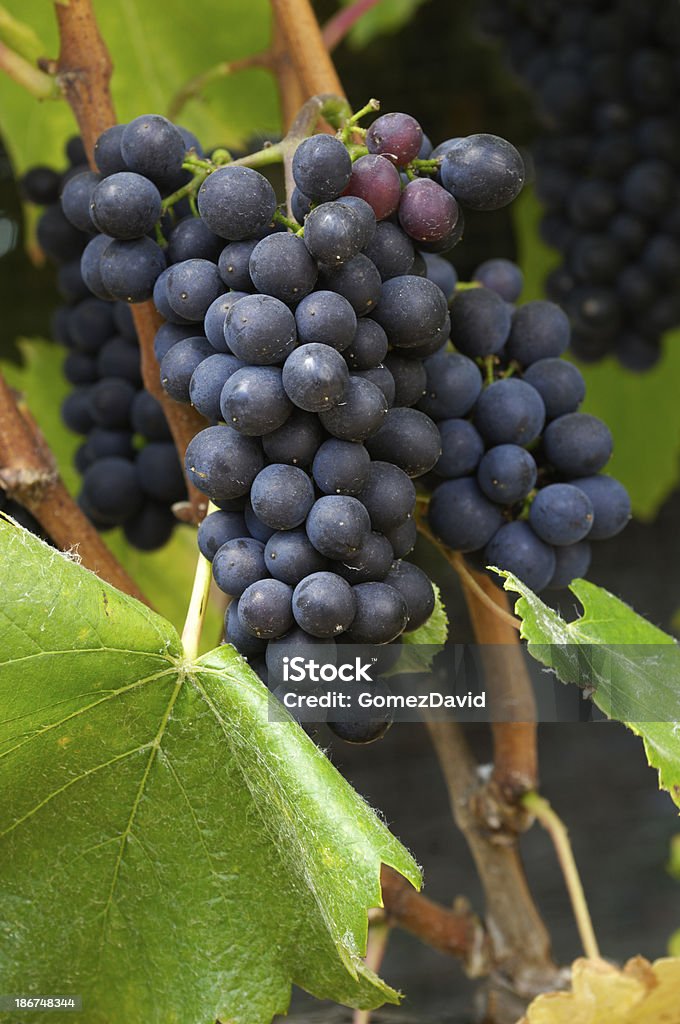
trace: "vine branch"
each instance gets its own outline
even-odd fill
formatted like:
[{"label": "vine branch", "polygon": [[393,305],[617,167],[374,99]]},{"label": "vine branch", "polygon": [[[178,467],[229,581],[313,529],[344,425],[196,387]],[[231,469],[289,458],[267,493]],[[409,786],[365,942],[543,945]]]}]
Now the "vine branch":
[{"label": "vine branch", "polygon": [[355,0],[355,2],[347,7],[342,8],[327,21],[322,31],[323,42],[331,53],[361,18],[366,13],[378,4],[381,0]]},{"label": "vine branch", "polygon": [[0,483],[8,495],[29,510],[52,540],[60,549],[77,551],[83,564],[108,582],[143,602],[148,603],[144,595],[111,553],[99,534],[68,493],[58,473],[47,443],[35,424],[22,414],[4,377],[0,374]]}]

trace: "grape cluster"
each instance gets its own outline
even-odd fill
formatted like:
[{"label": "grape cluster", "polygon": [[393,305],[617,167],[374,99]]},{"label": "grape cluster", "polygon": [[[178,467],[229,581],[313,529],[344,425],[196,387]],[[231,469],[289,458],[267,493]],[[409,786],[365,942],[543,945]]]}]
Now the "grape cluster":
[{"label": "grape cluster", "polygon": [[[524,169],[517,150],[499,137],[483,135],[451,140],[434,150],[417,122],[406,113],[380,116],[368,130],[353,127],[346,136],[314,135],[299,144],[292,161],[291,218],[280,211],[273,185],[258,171],[239,162],[207,161],[195,141],[188,160],[186,140],[170,122],[152,114],[104,133],[94,151],[101,176],[89,175],[74,192],[99,233],[88,245],[81,262],[83,276],[95,293],[131,302],[151,297],[165,321],[154,341],[162,385],[173,399],[192,404],[211,423],[190,442],[184,463],[190,481],[217,505],[199,527],[198,544],[211,563],[216,584],[233,599],[226,616],[225,636],[281,695],[283,659],[322,647],[324,663],[343,659],[342,645],[385,645],[379,668],[384,671],[403,632],[417,630],[433,612],[435,594],[424,572],[405,560],[416,542],[414,479],[430,471],[441,456],[440,434],[430,417],[414,407],[427,388],[424,360],[447,344],[450,328],[448,301],[457,283],[452,266],[437,254],[453,247],[462,234],[462,207],[493,210],[513,200],[523,185]],[[387,720],[333,725],[342,738],[365,741],[384,733]],[[177,204],[188,200],[192,215],[176,221]]]},{"label": "grape cluster", "polygon": [[62,406],[62,417],[67,427],[85,438],[76,454],[76,467],[83,477],[79,504],[100,531],[121,525],[129,542],[140,550],[152,550],[166,544],[176,523],[170,505],[186,498],[186,485],[161,405],[142,386],[139,346],[129,306],[92,295],[81,274],[80,261],[94,230],[73,214],[67,196],[84,179],[91,179],[80,138],[73,138],[66,144],[70,167],[61,174],[48,167],[34,167],[21,179],[25,199],[44,208],[38,221],[37,238],[44,251],[58,267],[57,284],[65,304],[54,311],[53,337],[67,349],[62,371],[73,389]]},{"label": "grape cluster", "polygon": [[451,305],[451,340],[456,351],[439,352],[426,359],[426,393],[416,406],[438,423],[443,451],[434,468],[429,520],[433,532],[451,548],[464,552],[480,552],[481,563],[513,572],[535,591],[564,588],[587,572],[591,556],[590,542],[610,538],[622,530],[630,517],[630,499],[621,483],[601,472],[612,454],[612,437],[606,425],[596,417],[577,411],[585,395],[585,382],[578,368],[561,357],[569,345],[570,321],[559,306],[543,299],[514,306],[523,286],[519,267],[501,259],[487,261],[476,270],[472,286],[458,291]]},{"label": "grape cluster", "polygon": [[563,262],[547,278],[548,295],[567,310],[572,324],[572,347],[580,357],[596,361],[612,351],[626,368],[644,372],[659,359],[662,333],[680,324],[680,125],[676,116],[680,90],[680,8],[674,0],[652,0],[643,4],[630,0],[578,0],[574,3],[491,0],[486,11],[485,26],[505,41],[513,70],[526,82],[542,116],[543,132],[533,145],[537,194],[546,208],[540,229],[545,241],[559,251]]}]

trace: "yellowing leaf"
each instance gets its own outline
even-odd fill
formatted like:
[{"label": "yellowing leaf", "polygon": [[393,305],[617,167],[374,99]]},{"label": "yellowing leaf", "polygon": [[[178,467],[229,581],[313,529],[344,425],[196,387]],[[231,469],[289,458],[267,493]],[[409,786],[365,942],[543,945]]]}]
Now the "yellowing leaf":
[{"label": "yellowing leaf", "polygon": [[546,994],[534,1000],[520,1024],[680,1024],[680,959],[666,958],[651,964],[641,957],[630,959],[622,971],[604,961],[580,959],[573,964],[572,991]]}]

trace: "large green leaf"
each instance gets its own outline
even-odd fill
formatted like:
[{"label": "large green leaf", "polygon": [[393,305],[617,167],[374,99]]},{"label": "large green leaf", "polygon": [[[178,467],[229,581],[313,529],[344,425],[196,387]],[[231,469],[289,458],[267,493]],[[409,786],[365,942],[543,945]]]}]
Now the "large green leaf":
[{"label": "large green leaf", "polygon": [[[291,982],[321,997],[368,1008],[398,997],[363,964],[369,906],[380,905],[379,864],[390,864],[418,885],[420,872],[412,859],[294,722],[270,722],[268,692],[230,645],[188,663],[171,624],[4,519],[0,524],[0,563],[4,567],[0,622],[0,991],[82,995],[86,1024],[211,1024],[217,1018],[236,1024],[263,1024],[288,1006]],[[53,1024],[70,1022],[72,1014],[49,1013]]]},{"label": "large green leaf", "polygon": [[[267,0],[225,0],[217,6],[212,0],[195,0],[190,4],[169,6],[161,0],[121,0],[117,3],[95,0],[94,5],[101,31],[111,53],[114,65],[112,89],[119,117],[122,121],[147,112],[165,113],[174,93],[189,79],[222,61],[229,61],[259,51],[268,45],[270,30],[270,12]],[[250,70],[214,83],[199,100],[191,101],[181,115],[181,122],[197,133],[206,146],[240,143],[256,132],[273,133],[279,129],[279,115],[273,78],[262,70]],[[63,141],[76,127],[66,103],[57,101],[39,103],[3,75],[0,79],[0,128],[19,172],[36,161],[61,164]],[[8,0],[6,8],[37,31],[53,57],[59,52],[53,6],[45,0]]]},{"label": "large green leaf", "polygon": [[584,580],[575,580],[570,589],[583,607],[582,616],[569,624],[511,573],[502,572],[505,589],[521,594],[514,611],[522,621],[521,636],[527,640],[529,654],[553,670],[562,681],[592,688],[592,700],[607,716],[620,721],[642,738],[649,764],[658,770],[661,787],[668,790],[676,804],[680,807],[680,648],[674,639],[650,623],[606,590]]},{"label": "large green leaf", "polygon": [[[621,480],[630,493],[635,517],[645,520],[652,519],[660,506],[677,485],[680,478],[680,404],[677,397],[677,382],[680,377],[680,330],[666,334],[662,358],[652,371],[640,374],[626,370],[612,357],[595,364],[577,363],[586,380],[587,394],[582,410],[602,418],[611,429],[614,439],[614,457],[606,470]],[[531,189],[527,189],[513,206],[519,261],[525,275],[524,301],[545,297],[545,277],[560,261],[559,254],[542,243],[538,230],[543,210]]]}]

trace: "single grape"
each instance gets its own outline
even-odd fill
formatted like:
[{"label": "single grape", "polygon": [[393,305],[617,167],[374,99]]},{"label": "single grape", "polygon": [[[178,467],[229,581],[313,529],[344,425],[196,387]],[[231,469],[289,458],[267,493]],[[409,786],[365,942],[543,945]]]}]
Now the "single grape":
[{"label": "single grape", "polygon": [[147,443],[137,454],[135,464],[141,489],[149,497],[157,501],[171,504],[186,499],[186,484],[174,443],[166,441]]},{"label": "single grape", "polygon": [[282,426],[291,414],[293,407],[285,392],[280,368],[265,366],[246,366],[240,365],[227,379],[222,389],[219,401],[222,416],[226,423],[242,434],[259,437]]},{"label": "single grape", "polygon": [[338,494],[359,495],[368,480],[371,462],[370,457],[364,446],[356,443],[330,438],[321,444],[314,458],[312,469],[314,480],[319,490],[326,494]]},{"label": "single grape", "polygon": [[320,554],[332,559],[343,559],[359,550],[365,542],[370,532],[370,521],[368,512],[362,503],[353,496],[332,496],[320,497],[313,505],[307,518],[306,527],[307,534],[312,544]]},{"label": "single grape", "polygon": [[187,216],[180,220],[172,230],[168,238],[167,257],[170,264],[181,263],[190,259],[203,259],[214,263],[218,261],[223,249],[223,240],[208,229],[201,219],[193,216]]},{"label": "single grape", "polygon": [[243,592],[238,602],[238,619],[244,630],[261,639],[275,639],[283,636],[293,625],[294,621],[292,613],[292,588],[278,580],[272,579],[263,579],[252,584]]},{"label": "single grape", "polygon": [[181,177],[186,148],[182,135],[172,123],[160,115],[151,114],[137,117],[124,127],[120,137],[120,152],[128,169],[148,178],[160,188],[172,187]]},{"label": "single grape", "polygon": [[424,253],[422,255],[425,263],[426,271],[426,276],[442,290],[448,302],[453,298],[458,280],[458,276],[455,269],[449,261],[438,255],[434,254]]},{"label": "single grape", "polygon": [[368,511],[373,529],[387,535],[414,514],[416,499],[416,489],[410,477],[402,470],[391,462],[373,461],[370,465],[367,482],[358,495],[359,499]]},{"label": "single grape", "polygon": [[353,165],[351,175],[345,193],[361,198],[371,206],[378,221],[385,219],[395,212],[399,204],[401,193],[401,183],[398,171],[385,156],[370,154],[359,158]]},{"label": "single grape", "polygon": [[233,645],[242,656],[248,658],[254,658],[263,654],[267,645],[265,640],[257,637],[247,630],[241,623],[238,613],[238,602],[234,601],[229,604],[225,617],[225,641]]},{"label": "single grape", "polygon": [[201,361],[193,372],[189,384],[189,396],[191,404],[204,416],[209,420],[214,421],[218,420],[222,417],[220,402],[222,391],[228,379],[244,366],[236,357],[222,353],[214,353]]},{"label": "single grape", "polygon": [[219,236],[234,241],[249,238],[263,228],[271,221],[277,205],[274,189],[264,176],[250,168],[232,165],[220,168],[209,175],[199,189],[197,199],[200,216],[210,230]]},{"label": "single grape", "polygon": [[167,287],[168,277],[171,268],[167,267],[157,278],[153,288],[153,302],[160,316],[167,322],[181,324],[185,324],[193,322],[175,311],[170,304]]},{"label": "single grape", "polygon": [[83,301],[71,311],[68,321],[68,328],[73,348],[79,351],[91,354],[97,353],[103,345],[115,332],[115,324],[113,318],[113,306],[94,297]]},{"label": "single grape", "polygon": [[204,332],[214,350],[223,353],[231,352],[226,340],[226,321],[230,310],[240,299],[245,297],[247,293],[240,291],[232,291],[217,297],[207,310],[204,320]]},{"label": "single grape", "polygon": [[[89,171],[85,171],[70,179],[64,187],[61,197],[62,210],[69,221],[79,230],[89,234],[96,230],[91,215],[91,206],[93,194],[100,183],[100,175]],[[152,189],[156,188],[151,184]]]},{"label": "single grape", "polygon": [[568,587],[574,579],[586,577],[591,561],[591,547],[589,541],[581,541],[574,544],[554,548],[555,558],[555,569],[549,583],[547,585],[547,589],[562,589]]},{"label": "single grape", "polygon": [[219,253],[218,264],[218,271],[223,281],[231,289],[248,293],[257,290],[251,278],[249,267],[250,258],[255,248],[259,245],[261,240],[256,238],[242,240],[228,243]]},{"label": "single grape", "polygon": [[243,436],[228,426],[210,426],[196,434],[187,447],[185,458],[185,467],[189,480],[203,493],[207,493],[215,502],[247,495],[253,481],[263,466],[263,458],[260,443],[253,438]]},{"label": "single grape", "polygon": [[542,398],[546,409],[546,418],[550,420],[575,411],[584,399],[586,390],[583,376],[576,366],[560,358],[546,358],[533,363],[524,371],[523,379],[538,391]]},{"label": "single grape", "polygon": [[301,192],[296,186],[293,190],[291,198],[291,210],[293,217],[299,225],[304,225],[305,220],[312,207],[312,200]]},{"label": "single grape", "polygon": [[325,202],[337,198],[347,186],[352,172],[352,163],[349,153],[341,141],[331,135],[319,134],[307,138],[299,144],[293,156],[292,171],[296,186],[304,195],[317,202]]},{"label": "single grape", "polygon": [[512,303],[517,301],[522,291],[524,282],[523,274],[519,266],[510,260],[502,258],[488,259],[478,266],[473,275],[473,280],[480,282],[484,287],[496,293],[507,302]]},{"label": "single grape", "polygon": [[423,412],[409,408],[394,408],[389,410],[382,425],[377,432],[367,439],[366,446],[372,459],[392,462],[404,471],[410,477],[418,477],[432,469],[441,455],[441,438],[436,426]]},{"label": "single grape", "polygon": [[[391,344],[397,347],[411,348],[431,339],[432,335],[443,330],[448,310],[446,300],[441,290],[428,279],[407,275],[390,279],[383,284],[379,303],[371,315],[384,329]],[[447,339],[443,337],[442,343]]]},{"label": "single grape", "polygon": [[292,234],[279,232],[268,236],[258,242],[251,255],[249,263],[249,274],[255,287],[259,292],[274,296],[289,305],[295,305],[313,290],[318,272],[316,264],[310,255],[306,245],[307,231],[306,227],[305,241]]},{"label": "single grape", "polygon": [[121,149],[122,134],[126,126],[122,124],[117,124],[103,132],[95,142],[94,151],[94,159],[98,169],[103,175],[108,176],[120,171],[127,171],[127,166],[122,156]]},{"label": "single grape", "polygon": [[348,300],[357,316],[362,316],[374,309],[380,298],[382,286],[380,275],[376,267],[368,257],[361,253],[353,259],[338,267],[329,267],[321,266],[319,270],[319,283],[322,288],[338,293]]},{"label": "single grape", "polygon": [[56,264],[79,258],[87,242],[86,236],[68,220],[61,208],[61,204],[57,202],[49,205],[37,222],[36,235],[39,246],[48,257]]},{"label": "single grape", "polygon": [[477,401],[474,418],[478,430],[489,445],[510,444],[527,445],[537,438],[542,431],[545,420],[545,406],[539,393],[530,385],[522,380],[513,377],[497,381],[484,390]]},{"label": "single grape", "polygon": [[536,484],[537,476],[537,467],[533,456],[523,448],[513,444],[501,444],[492,448],[484,454],[480,461],[477,473],[477,480],[480,488],[489,499],[501,505],[512,505],[526,498]]},{"label": "single grape", "polygon": [[353,374],[348,380],[341,403],[320,413],[321,422],[324,428],[335,437],[347,441],[364,441],[379,430],[388,412],[388,404],[384,395],[378,386]]},{"label": "single grape", "polygon": [[50,167],[39,165],[31,168],[20,178],[20,186],[22,194],[27,201],[39,206],[46,206],[55,203],[59,200],[61,180],[60,175]]},{"label": "single grape", "polygon": [[127,241],[115,239],[108,244],[101,255],[101,263],[100,270],[103,287],[113,298],[128,302],[142,302],[152,297],[155,281],[166,266],[166,258],[161,248],[150,238],[145,237]]},{"label": "single grape", "polygon": [[88,449],[94,460],[112,456],[117,456],[131,460],[134,456],[133,437],[129,430],[114,430],[101,427],[93,427],[88,436]]},{"label": "single grape", "polygon": [[348,205],[337,202],[323,203],[311,211],[305,220],[304,239],[304,246],[315,260],[332,267],[336,267],[349,261],[359,254],[363,241],[363,235],[361,223],[353,209]]},{"label": "single grape", "polygon": [[529,523],[536,534],[547,543],[560,546],[572,544],[584,539],[590,532],[593,522],[593,506],[586,494],[578,488],[570,484],[558,484],[549,485],[539,490],[532,500],[529,517]]},{"label": "single grape", "polygon": [[304,529],[275,532],[267,541],[264,552],[266,567],[271,576],[295,587],[301,580],[315,573],[325,570],[327,565],[326,559],[313,547]]},{"label": "single grape", "polygon": [[75,351],[71,351],[67,356],[63,365],[63,372],[66,380],[75,385],[95,383],[98,380],[100,375],[97,368],[97,360],[95,357]]},{"label": "single grape", "polygon": [[404,632],[411,632],[421,627],[431,616],[435,607],[435,596],[432,584],[425,572],[414,564],[399,560],[394,562],[384,581],[398,591],[406,603],[408,618]]},{"label": "single grape", "polygon": [[454,140],[443,157],[440,171],[442,184],[459,202],[473,210],[494,210],[507,205],[518,195],[524,185],[525,173],[522,157],[509,142],[496,136],[487,134],[477,134]]},{"label": "single grape", "polygon": [[515,521],[502,526],[487,545],[484,554],[486,564],[508,571],[514,574],[532,590],[538,593],[548,586],[555,572],[556,566],[556,558],[554,549],[539,538],[528,524],[522,521]]},{"label": "single grape", "polygon": [[464,355],[442,352],[429,357],[424,363],[427,377],[425,395],[418,403],[418,409],[435,420],[465,416],[474,406],[482,390],[482,375],[476,364]]},{"label": "single grape", "polygon": [[403,632],[408,622],[408,607],[402,595],[395,587],[381,581],[357,584],[353,589],[356,605],[355,615],[347,634],[354,643],[383,644],[393,640]]},{"label": "single grape", "polygon": [[471,358],[483,357],[500,352],[510,336],[512,321],[511,307],[496,292],[484,287],[470,289],[456,294],[451,306],[451,338],[458,351]]},{"label": "single grape", "polygon": [[621,532],[631,517],[631,503],[630,498],[624,486],[614,478],[601,475],[573,479],[572,484],[584,493],[591,502],[593,510],[592,526],[588,536],[590,540],[604,540],[614,536]]},{"label": "single grape", "polygon": [[383,281],[399,276],[411,274],[415,256],[415,250],[411,238],[398,226],[390,221],[382,221],[376,227],[374,235],[370,243],[363,248],[364,254],[370,258],[377,268]]},{"label": "single grape", "polygon": [[160,377],[163,388],[170,397],[177,401],[186,403],[190,403],[190,387],[192,375],[203,360],[215,353],[205,337],[191,337],[177,342],[168,350],[161,363],[160,370]]},{"label": "single grape", "polygon": [[304,468],[311,466],[316,452],[322,441],[324,433],[317,416],[295,409],[281,426],[265,435],[261,440],[265,454],[271,462],[284,463],[300,466]]},{"label": "single grape", "polygon": [[292,605],[293,614],[298,625],[306,632],[315,637],[324,638],[333,637],[347,630],[354,618],[356,603],[353,589],[346,580],[332,572],[317,572],[303,579],[294,589]]},{"label": "single grape", "polygon": [[250,536],[266,544],[271,537],[277,532],[274,529],[266,525],[259,520],[252,508],[250,501],[247,501],[244,510],[244,517]]},{"label": "single grape", "polygon": [[568,478],[588,476],[599,472],[611,457],[613,446],[612,437],[608,427],[600,420],[592,415],[580,413],[570,413],[554,420],[547,426],[543,438],[543,445],[546,458],[559,472]]},{"label": "single grape", "polygon": [[316,290],[301,300],[295,310],[295,317],[298,337],[300,344],[319,343],[330,346],[339,351],[345,351],[354,339],[357,328],[357,316],[348,300],[336,292],[323,290]]},{"label": "single grape", "polygon": [[488,500],[479,488],[475,480],[468,478],[445,481],[433,491],[428,512],[429,521],[433,533],[452,549],[464,552],[475,551],[485,547],[503,523],[503,516],[497,505]]},{"label": "single grape", "polygon": [[228,540],[218,548],[212,561],[213,578],[219,589],[231,596],[240,597],[250,585],[268,577],[264,556],[264,546],[261,542],[242,536]]},{"label": "single grape", "polygon": [[302,469],[286,464],[271,464],[260,471],[251,485],[250,499],[252,507],[259,520],[275,530],[286,530],[295,528],[303,523],[314,503],[314,488],[310,478]]},{"label": "single grape", "polygon": [[167,296],[170,305],[175,312],[190,321],[202,321],[211,305],[224,291],[224,285],[214,263],[203,259],[190,259],[171,266],[168,271],[167,282]]},{"label": "single grape", "polygon": [[334,563],[334,570],[352,585],[365,582],[374,582],[384,580],[392,565],[394,556],[392,547],[388,539],[379,532],[371,532],[362,546],[358,551],[342,560]]},{"label": "single grape", "polygon": [[366,136],[366,145],[370,153],[383,156],[398,167],[405,166],[417,157],[423,142],[423,132],[421,127],[412,116],[402,113],[388,113],[377,118],[370,127]]},{"label": "single grape", "polygon": [[547,301],[538,300],[524,304],[516,309],[512,318],[512,326],[506,349],[507,356],[524,366],[528,366],[542,359],[559,357],[566,350],[570,337],[570,327],[568,317],[558,305]]},{"label": "single grape", "polygon": [[281,638],[270,642],[267,646],[266,655],[266,666],[268,673],[270,689],[272,682],[276,683],[283,679],[284,658],[291,660],[295,657],[301,657],[306,660],[311,659],[324,664],[335,665],[337,661],[337,652],[335,642],[332,638],[319,638],[311,635],[295,625],[290,631]]},{"label": "single grape", "polygon": [[452,195],[443,187],[431,179],[423,178],[409,182],[402,193],[398,212],[400,225],[408,235],[419,243],[438,243],[451,237],[457,225],[459,213],[458,204]]},{"label": "single grape", "polygon": [[[365,711],[359,719],[355,720],[342,718],[342,720],[330,721],[326,723],[330,731],[340,739],[347,743],[363,745],[374,742],[383,737],[391,727],[393,716],[391,710],[379,710]],[[367,684],[367,691],[384,696],[390,689],[381,683]]]},{"label": "single grape", "polygon": [[464,476],[473,475],[476,471],[484,452],[484,441],[474,426],[466,420],[460,419],[449,419],[438,422],[438,427],[441,437],[441,443],[442,453],[432,470],[439,476],[448,479]]},{"label": "single grape", "polygon": [[295,318],[286,305],[274,297],[266,295],[250,295],[238,300],[229,310],[225,324],[225,336],[228,346],[235,355],[248,363],[259,365],[265,365],[283,362],[294,349],[296,342]]},{"label": "single grape", "polygon": [[163,547],[169,541],[176,524],[175,517],[167,504],[147,499],[137,513],[123,523],[124,536],[128,543],[137,549],[146,552],[156,550]]},{"label": "single grape", "polygon": [[[96,359],[97,372],[99,377],[106,377],[117,376],[128,380],[137,387],[141,387],[142,383],[140,364],[140,355],[138,345],[125,338],[115,335],[101,347]],[[77,355],[74,351],[71,355]]]},{"label": "single grape", "polygon": [[322,412],[332,409],[343,401],[349,385],[349,373],[342,355],[328,345],[312,343],[299,346],[287,358],[283,368],[282,381],[286,394],[297,407],[309,412]]},{"label": "single grape", "polygon": [[99,234],[89,241],[82,253],[80,260],[80,268],[83,279],[89,290],[98,298],[107,300],[112,298],[110,292],[105,288],[101,274],[102,257],[109,244],[113,241],[111,237],[103,234]]},{"label": "single grape", "polygon": [[101,523],[111,525],[119,525],[139,512],[143,503],[143,496],[134,466],[130,461],[117,457],[98,459],[84,474],[82,492],[87,504]]},{"label": "single grape", "polygon": [[675,187],[675,177],[672,169],[667,162],[656,160],[642,160],[628,170],[623,179],[620,194],[624,205],[635,214],[647,218],[658,217],[671,204]]},{"label": "single grape", "polygon": [[68,429],[79,434],[88,434],[94,425],[94,420],[92,416],[90,405],[90,393],[92,389],[88,386],[78,388],[66,396],[61,406],[61,418]]},{"label": "single grape", "polygon": [[109,429],[124,429],[128,427],[132,402],[136,391],[135,386],[123,378],[115,377],[101,379],[89,390],[89,410],[93,420],[97,425]]},{"label": "single grape", "polygon": [[247,536],[247,529],[242,513],[219,510],[210,513],[203,519],[198,528],[197,539],[199,549],[205,558],[212,562],[217,550],[229,541]]},{"label": "single grape", "polygon": [[[139,238],[151,231],[161,216],[161,196],[155,184],[144,176],[128,171],[122,171],[105,178],[92,189],[89,208],[92,220],[99,231],[118,239],[132,239]],[[71,188],[77,179],[72,179],[64,193]]]},{"label": "single grape", "polygon": [[408,407],[415,405],[421,401],[425,395],[427,383],[427,372],[425,366],[420,360],[408,358],[396,351],[392,351],[387,354],[384,362],[391,375],[395,385],[394,405]]},{"label": "single grape", "polygon": [[417,526],[414,518],[411,517],[398,526],[388,532],[386,536],[392,547],[395,558],[404,558],[413,551],[417,540]]}]

